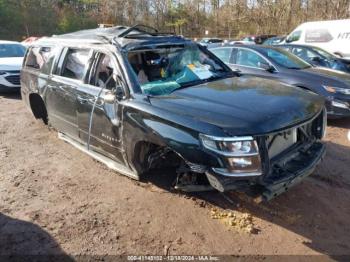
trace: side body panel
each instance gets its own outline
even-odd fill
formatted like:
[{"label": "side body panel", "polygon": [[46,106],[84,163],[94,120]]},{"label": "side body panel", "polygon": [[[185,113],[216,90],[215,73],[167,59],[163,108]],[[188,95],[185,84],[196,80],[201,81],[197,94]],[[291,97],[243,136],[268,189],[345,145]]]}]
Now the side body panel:
[{"label": "side body panel", "polygon": [[94,87],[89,85],[81,85],[76,89],[77,101],[77,118],[80,140],[85,144],[90,142],[90,148],[113,159],[114,160],[125,164],[122,153],[123,151],[121,138],[122,124],[121,114],[122,108],[118,102],[110,103],[105,102],[104,97],[109,90],[103,90],[97,101],[92,117],[90,139],[88,133],[89,135],[90,118],[94,102],[97,98],[101,88]]},{"label": "side body panel", "polygon": [[57,76],[50,77],[50,78],[45,95],[45,101],[47,109],[49,120],[52,125],[60,131],[74,138],[78,138],[78,129],[76,111],[77,106],[76,101],[76,89],[79,84],[76,81]]}]

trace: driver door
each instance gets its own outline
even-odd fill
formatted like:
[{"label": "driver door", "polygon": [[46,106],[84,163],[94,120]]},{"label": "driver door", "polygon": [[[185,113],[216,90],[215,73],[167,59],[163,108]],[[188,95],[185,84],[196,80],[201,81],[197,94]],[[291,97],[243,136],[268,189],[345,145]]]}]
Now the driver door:
[{"label": "driver door", "polygon": [[[121,124],[122,108],[115,97],[117,85],[122,86],[119,76],[119,72],[115,58],[112,54],[94,53],[94,61],[90,70],[89,76],[86,83],[77,89],[77,104],[78,106],[77,113],[79,133],[79,137],[84,144],[89,144],[90,149],[106,156],[120,163],[124,163],[122,155],[121,140],[122,125]],[[97,101],[93,112],[92,112],[95,101]]]}]

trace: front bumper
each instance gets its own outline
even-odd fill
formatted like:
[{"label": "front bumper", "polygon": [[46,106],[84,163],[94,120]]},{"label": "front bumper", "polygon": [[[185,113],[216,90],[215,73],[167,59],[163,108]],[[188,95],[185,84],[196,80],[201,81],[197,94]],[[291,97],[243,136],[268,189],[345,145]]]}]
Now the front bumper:
[{"label": "front bumper", "polygon": [[259,177],[248,179],[244,177],[240,178],[233,178],[216,173],[211,170],[207,171],[206,175],[211,186],[222,192],[233,190],[248,190],[253,186],[257,186],[259,193],[263,198],[265,200],[269,200],[279,195],[298,183],[311,174],[319,162],[321,161],[325,154],[325,145],[320,142],[315,142],[311,144],[305,144],[296,146],[282,157],[282,158],[271,163],[270,172]]}]

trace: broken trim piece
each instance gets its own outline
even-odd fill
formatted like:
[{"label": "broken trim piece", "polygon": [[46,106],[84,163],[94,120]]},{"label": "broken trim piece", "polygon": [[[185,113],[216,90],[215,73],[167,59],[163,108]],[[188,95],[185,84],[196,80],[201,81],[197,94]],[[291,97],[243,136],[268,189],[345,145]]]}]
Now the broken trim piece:
[{"label": "broken trim piece", "polygon": [[96,152],[89,150],[82,144],[76,141],[64,134],[60,132],[58,132],[58,138],[67,142],[90,156],[100,162],[104,164],[109,168],[119,173],[134,179],[139,180],[139,175],[135,172],[119,163],[108,158]]}]

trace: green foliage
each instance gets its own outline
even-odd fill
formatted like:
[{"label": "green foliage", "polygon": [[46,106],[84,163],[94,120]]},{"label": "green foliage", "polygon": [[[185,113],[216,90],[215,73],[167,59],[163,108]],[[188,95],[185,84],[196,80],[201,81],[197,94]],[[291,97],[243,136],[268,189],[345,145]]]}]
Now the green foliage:
[{"label": "green foliage", "polygon": [[80,30],[80,29],[93,28],[97,27],[97,25],[96,21],[90,18],[85,16],[84,14],[80,16],[76,15],[73,11],[69,10],[65,10],[63,15],[62,15],[58,21],[57,26],[57,33],[65,33]]}]

